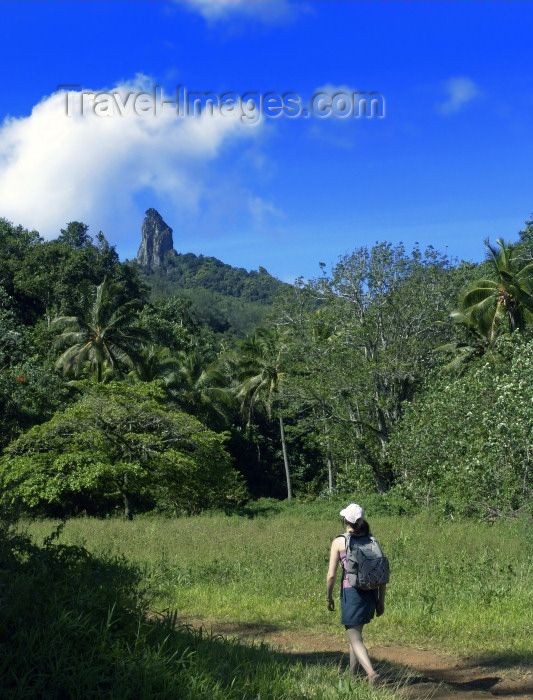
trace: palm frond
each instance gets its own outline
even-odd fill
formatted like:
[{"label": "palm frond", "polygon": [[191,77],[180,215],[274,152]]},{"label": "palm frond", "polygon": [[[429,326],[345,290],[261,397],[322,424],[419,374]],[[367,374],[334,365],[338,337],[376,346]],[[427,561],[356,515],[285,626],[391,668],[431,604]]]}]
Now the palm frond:
[{"label": "palm frond", "polygon": [[477,284],[466,291],[462,296],[460,300],[460,308],[465,309],[486,300],[488,298],[493,297],[498,287],[497,283],[491,280],[479,280]]},{"label": "palm frond", "polygon": [[468,364],[478,353],[478,349],[474,347],[466,345],[460,347],[456,344],[454,357],[438,371],[441,374],[449,372],[461,375],[465,370]]}]

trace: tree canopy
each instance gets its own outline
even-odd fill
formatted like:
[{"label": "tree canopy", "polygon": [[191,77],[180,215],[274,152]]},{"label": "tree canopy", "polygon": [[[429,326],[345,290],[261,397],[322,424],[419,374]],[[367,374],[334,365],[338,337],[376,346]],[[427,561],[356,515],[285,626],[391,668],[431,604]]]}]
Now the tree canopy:
[{"label": "tree canopy", "polygon": [[43,241],[37,233],[0,219],[0,444],[5,450],[0,465],[5,501],[31,512],[64,514],[148,511],[193,512],[210,507],[233,508],[248,496],[315,498],[335,494],[374,493],[399,498],[411,507],[435,506],[443,512],[488,516],[520,512],[530,500],[529,435],[533,425],[523,368],[531,364],[533,305],[533,223],[529,220],[515,243],[486,243],[487,259],[479,265],[454,261],[430,247],[425,250],[382,241],[347,253],[315,279],[282,285],[265,271],[247,273],[210,258],[176,255],[160,273],[144,278],[136,263],[122,263],[102,232],[92,239],[85,224],[72,220],[53,241]]},{"label": "tree canopy", "polygon": [[55,363],[65,374],[72,373],[79,375],[84,366],[88,363],[98,382],[103,380],[105,366],[112,372],[117,372],[122,367],[133,368],[134,359],[138,359],[143,340],[147,340],[148,333],[140,327],[138,318],[142,305],[141,300],[131,300],[119,305],[120,286],[106,278],[95,290],[94,301],[85,317],[61,316],[54,319],[52,324],[57,328],[63,330],[56,340],[58,347],[67,347]]},{"label": "tree canopy", "polygon": [[160,509],[178,513],[193,513],[207,507],[228,507],[237,505],[246,494],[237,473],[232,469],[230,456],[225,448],[226,435],[211,432],[192,416],[167,408],[163,389],[153,384],[129,385],[117,382],[106,385],[94,385],[66,410],[55,414],[50,421],[34,427],[11,444],[0,462],[0,480],[3,500],[11,506],[19,504],[35,513],[56,514],[73,514],[84,512],[99,514],[121,507],[128,519],[134,510]]}]

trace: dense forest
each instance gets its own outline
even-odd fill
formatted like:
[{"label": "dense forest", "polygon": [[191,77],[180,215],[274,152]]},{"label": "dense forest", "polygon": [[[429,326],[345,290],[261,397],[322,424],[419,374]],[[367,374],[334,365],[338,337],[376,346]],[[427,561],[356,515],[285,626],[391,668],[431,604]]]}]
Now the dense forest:
[{"label": "dense forest", "polygon": [[[70,222],[54,241],[0,219],[0,447],[0,487],[3,509],[52,516],[155,512],[184,515],[216,507],[230,512],[259,497],[314,499],[336,494],[378,493],[394,512],[411,512],[428,506],[444,514],[492,518],[531,508],[533,431],[532,373],[533,367],[533,222],[529,221],[513,242],[484,242],[486,258],[480,265],[453,260],[432,248],[407,250],[387,242],[355,249],[315,279],[284,286],[261,269],[255,273],[240,272],[212,258],[178,255],[164,271],[147,277],[135,262],[123,262],[101,232],[93,240],[83,222]],[[202,264],[203,285],[193,271]]]},{"label": "dense forest", "polygon": [[144,278],[150,288],[150,299],[166,299],[179,295],[190,302],[190,309],[198,323],[220,333],[228,335],[241,335],[249,333],[262,324],[276,296],[282,293],[288,286],[271,276],[264,267],[249,272],[242,268],[235,268],[211,256],[196,255],[192,253],[183,254],[172,251],[174,255],[167,256],[163,266],[147,270],[143,268]]}]

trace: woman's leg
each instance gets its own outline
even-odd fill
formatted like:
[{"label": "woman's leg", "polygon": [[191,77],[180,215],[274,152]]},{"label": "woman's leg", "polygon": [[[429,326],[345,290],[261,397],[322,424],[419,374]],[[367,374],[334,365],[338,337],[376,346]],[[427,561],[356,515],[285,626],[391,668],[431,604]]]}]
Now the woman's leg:
[{"label": "woman's leg", "polygon": [[369,658],[367,650],[363,643],[362,634],[363,625],[356,626],[351,626],[346,628],[350,646],[350,668],[353,674],[356,666],[356,661],[358,661],[364,669],[368,675],[369,680],[373,680],[378,675],[375,671]]},{"label": "woman's leg", "polygon": [[351,644],[350,642],[349,646],[350,666],[350,671],[352,675],[356,676],[359,669],[359,663]]}]

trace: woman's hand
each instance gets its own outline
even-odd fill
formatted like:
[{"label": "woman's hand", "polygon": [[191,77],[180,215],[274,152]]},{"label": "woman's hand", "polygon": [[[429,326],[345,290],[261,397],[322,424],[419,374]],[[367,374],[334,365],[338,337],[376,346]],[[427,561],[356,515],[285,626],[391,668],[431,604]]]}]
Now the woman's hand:
[{"label": "woman's hand", "polygon": [[335,609],[335,604],[333,598],[328,598],[327,601],[327,607],[330,612],[334,611]]}]

